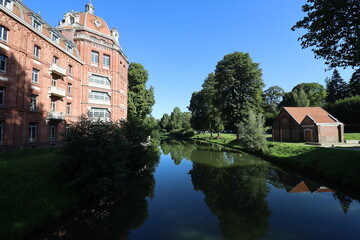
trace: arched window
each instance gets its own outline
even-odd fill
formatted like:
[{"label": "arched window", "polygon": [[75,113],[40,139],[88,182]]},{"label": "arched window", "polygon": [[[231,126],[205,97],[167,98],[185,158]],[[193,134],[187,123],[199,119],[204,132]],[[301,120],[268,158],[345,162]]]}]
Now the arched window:
[{"label": "arched window", "polygon": [[7,41],[8,35],[8,29],[1,25],[0,26],[0,40]]}]

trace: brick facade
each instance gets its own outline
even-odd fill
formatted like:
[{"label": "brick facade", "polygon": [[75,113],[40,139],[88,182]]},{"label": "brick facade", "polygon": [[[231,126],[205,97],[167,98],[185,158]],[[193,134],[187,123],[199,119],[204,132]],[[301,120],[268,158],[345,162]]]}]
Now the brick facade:
[{"label": "brick facade", "polygon": [[39,15],[33,12],[19,0],[7,0],[0,7],[0,149],[33,147],[41,145],[57,145],[61,139],[61,133],[65,131],[67,126],[77,121],[81,115],[96,118],[118,120],[127,118],[127,77],[128,61],[119,44],[117,30],[109,28],[104,20],[94,15],[94,7],[87,3],[85,12],[74,12],[66,13],[59,26],[55,28],[46,23]]}]

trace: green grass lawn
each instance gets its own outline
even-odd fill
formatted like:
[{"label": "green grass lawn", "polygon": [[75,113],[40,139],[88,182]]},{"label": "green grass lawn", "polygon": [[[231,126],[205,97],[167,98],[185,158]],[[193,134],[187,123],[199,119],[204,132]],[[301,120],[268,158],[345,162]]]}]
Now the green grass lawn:
[{"label": "green grass lawn", "polygon": [[31,232],[47,223],[51,219],[55,218],[72,209],[78,205],[79,199],[74,193],[64,190],[54,167],[55,162],[58,158],[56,153],[57,149],[51,148],[49,149],[39,149],[20,151],[9,153],[0,152],[0,239],[16,239]]},{"label": "green grass lawn", "polygon": [[360,133],[345,133],[345,139],[348,140],[360,140]]}]

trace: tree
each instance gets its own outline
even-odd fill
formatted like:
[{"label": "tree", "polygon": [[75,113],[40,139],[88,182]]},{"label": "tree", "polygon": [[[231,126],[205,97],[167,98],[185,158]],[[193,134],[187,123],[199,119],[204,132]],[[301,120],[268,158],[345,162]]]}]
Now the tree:
[{"label": "tree", "polygon": [[312,107],[322,106],[325,104],[326,92],[325,87],[324,89],[323,85],[316,83],[303,83],[296,85],[292,90],[292,91],[299,90],[300,88],[304,90],[304,91],[307,96],[308,101],[309,99],[309,106]]},{"label": "tree", "polygon": [[230,128],[235,130],[235,124],[242,122],[247,116],[250,109],[254,111],[257,114],[263,110],[263,94],[262,89],[264,85],[262,78],[262,73],[258,63],[253,63],[249,53],[235,52],[225,56],[216,66],[215,75],[216,103],[222,116],[226,123]]},{"label": "tree", "polygon": [[298,39],[301,43],[302,48],[311,48],[315,55],[315,58],[323,58],[330,68],[351,66],[352,67],[356,67],[360,65],[360,33],[359,29],[360,23],[360,1],[356,0],[307,0],[307,2],[302,8],[303,12],[307,13],[307,15],[293,26],[292,30],[303,28],[308,32]]},{"label": "tree", "polygon": [[338,71],[335,69],[331,78],[326,80],[326,88],[327,94],[326,101],[330,103],[334,103],[337,100],[343,99],[347,97],[348,97],[348,87],[347,83],[343,80]]},{"label": "tree", "polygon": [[128,118],[131,122],[132,119],[143,120],[152,112],[152,107],[155,103],[154,91],[153,86],[146,90],[146,84],[148,80],[148,71],[139,63],[130,63],[128,73],[128,79],[129,83],[128,90]]},{"label": "tree", "polygon": [[284,95],[283,100],[279,105],[281,107],[308,107],[310,104],[310,102],[307,95],[303,89],[304,88],[300,87],[294,90]]},{"label": "tree", "polygon": [[160,120],[159,124],[161,129],[163,129],[167,131],[170,131],[170,127],[169,122],[170,117],[169,115],[165,113]]},{"label": "tree", "polygon": [[349,88],[350,94],[351,96],[355,96],[360,95],[360,68],[353,73],[349,83]]},{"label": "tree", "polygon": [[279,104],[282,100],[282,99],[285,94],[285,93],[284,89],[278,86],[273,86],[264,91],[264,95],[266,107],[265,110],[266,112],[275,113],[277,112],[277,109]]},{"label": "tree", "polygon": [[210,73],[204,81],[203,86],[202,84],[203,89],[201,91],[193,93],[190,102],[189,109],[192,113],[190,121],[193,128],[201,131],[206,130],[210,130],[211,134],[214,132],[219,132],[223,130],[223,124],[220,115],[219,111],[215,104],[215,94],[216,92],[215,87],[214,74]]},{"label": "tree", "polygon": [[240,143],[247,149],[251,151],[260,151],[265,148],[266,144],[265,132],[264,125],[264,119],[261,113],[257,115],[251,110],[250,110],[247,117],[244,121],[236,125],[238,129],[238,132],[240,136]]}]

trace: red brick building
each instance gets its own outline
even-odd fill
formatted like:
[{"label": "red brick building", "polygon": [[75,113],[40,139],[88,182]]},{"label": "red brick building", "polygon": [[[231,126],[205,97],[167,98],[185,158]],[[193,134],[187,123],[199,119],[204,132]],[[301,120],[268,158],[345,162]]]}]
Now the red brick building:
[{"label": "red brick building", "polygon": [[340,122],[334,117],[320,107],[284,107],[274,122],[272,128],[272,135],[274,140],[283,141],[313,142],[320,143],[329,143],[344,142],[344,124]]},{"label": "red brick building", "polygon": [[118,41],[119,35],[115,28],[110,29],[105,21],[94,14],[95,7],[90,3],[85,5],[85,12],[70,12],[65,14],[63,19],[56,28],[49,25],[41,16],[30,9],[19,0],[0,0],[0,149],[12,147],[20,148],[44,145],[56,145],[61,139],[61,133],[82,115],[86,115],[92,118],[119,120],[127,118],[127,77],[128,61],[122,50]]}]

